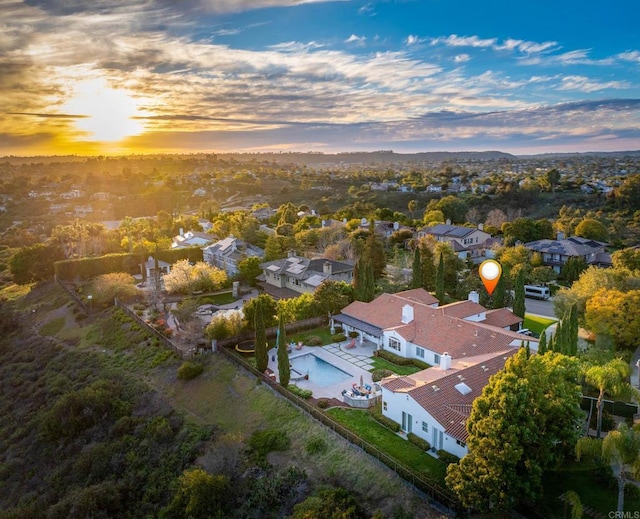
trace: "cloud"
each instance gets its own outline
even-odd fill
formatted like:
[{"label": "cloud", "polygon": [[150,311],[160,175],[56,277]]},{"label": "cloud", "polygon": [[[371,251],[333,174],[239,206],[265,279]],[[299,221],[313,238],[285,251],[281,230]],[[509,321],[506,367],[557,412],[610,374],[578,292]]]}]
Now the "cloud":
[{"label": "cloud", "polygon": [[198,0],[204,7],[212,11],[221,13],[238,12],[271,7],[293,7],[304,4],[332,2],[339,1],[351,1],[349,0]]},{"label": "cloud", "polygon": [[463,63],[468,61],[471,59],[469,55],[467,54],[459,54],[454,57],[454,62],[457,63]]},{"label": "cloud", "polygon": [[640,51],[629,51],[617,55],[616,57],[621,60],[626,61],[634,62],[640,64]]},{"label": "cloud", "polygon": [[344,39],[344,43],[355,43],[362,44],[368,39],[364,36],[358,36],[354,34],[351,34],[351,36],[345,40]]},{"label": "cloud", "polygon": [[414,35],[409,35],[404,41],[404,43],[408,46],[414,45],[425,41],[425,39],[419,37]]},{"label": "cloud", "polygon": [[367,3],[358,9],[358,14],[363,15],[374,16],[377,14],[376,13],[372,4],[373,3]]},{"label": "cloud", "polygon": [[460,36],[453,34],[447,37],[431,38],[431,45],[443,44],[448,46],[459,47],[463,46],[477,48],[487,48],[494,47],[497,41],[495,38],[487,39],[482,39],[477,36]]},{"label": "cloud", "polygon": [[572,90],[589,93],[610,89],[615,89],[617,90],[629,88],[630,84],[625,81],[618,81],[600,82],[592,80],[584,76],[567,76],[562,79],[562,83],[558,88],[558,90]]}]

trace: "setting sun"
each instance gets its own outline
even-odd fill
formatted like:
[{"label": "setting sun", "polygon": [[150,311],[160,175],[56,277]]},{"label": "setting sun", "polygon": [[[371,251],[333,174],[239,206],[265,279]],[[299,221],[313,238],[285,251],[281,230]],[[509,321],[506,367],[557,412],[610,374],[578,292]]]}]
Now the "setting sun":
[{"label": "setting sun", "polygon": [[139,114],[139,109],[134,98],[125,90],[111,88],[103,78],[79,81],[72,89],[72,97],[61,107],[64,111],[81,117],[74,122],[77,129],[88,134],[91,140],[103,142],[115,142],[130,136],[140,134],[144,128],[142,124],[133,118]]}]

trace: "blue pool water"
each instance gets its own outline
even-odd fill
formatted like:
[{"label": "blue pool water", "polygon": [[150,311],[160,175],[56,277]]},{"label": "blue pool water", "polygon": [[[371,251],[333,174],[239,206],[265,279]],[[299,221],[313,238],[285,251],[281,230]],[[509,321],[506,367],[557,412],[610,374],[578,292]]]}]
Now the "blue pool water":
[{"label": "blue pool water", "polygon": [[291,359],[292,372],[291,375],[293,379],[297,376],[294,370],[302,375],[309,374],[309,380],[320,386],[327,386],[351,379],[351,375],[314,355],[309,353]]}]

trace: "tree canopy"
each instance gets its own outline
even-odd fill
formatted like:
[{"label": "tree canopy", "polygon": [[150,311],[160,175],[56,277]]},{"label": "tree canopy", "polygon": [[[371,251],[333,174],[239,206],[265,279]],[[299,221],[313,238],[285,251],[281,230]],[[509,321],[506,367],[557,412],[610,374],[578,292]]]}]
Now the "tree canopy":
[{"label": "tree canopy", "polygon": [[542,478],[545,470],[557,466],[568,452],[572,452],[579,433],[578,423],[581,417],[579,405],[582,397],[580,387],[576,382],[579,370],[578,360],[553,352],[528,357],[525,347],[507,361],[504,369],[492,377],[480,396],[474,402],[467,424],[469,453],[456,464],[448,465],[446,484],[454,491],[465,506],[481,510],[507,510],[522,502],[536,502],[542,497]]}]

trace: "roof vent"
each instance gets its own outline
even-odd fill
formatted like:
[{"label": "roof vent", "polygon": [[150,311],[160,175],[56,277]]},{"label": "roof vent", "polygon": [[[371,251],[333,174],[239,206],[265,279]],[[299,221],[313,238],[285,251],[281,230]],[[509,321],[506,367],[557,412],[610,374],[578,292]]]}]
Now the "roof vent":
[{"label": "roof vent", "polygon": [[434,392],[436,392],[440,390],[440,389],[437,385],[433,385],[432,388]]}]

